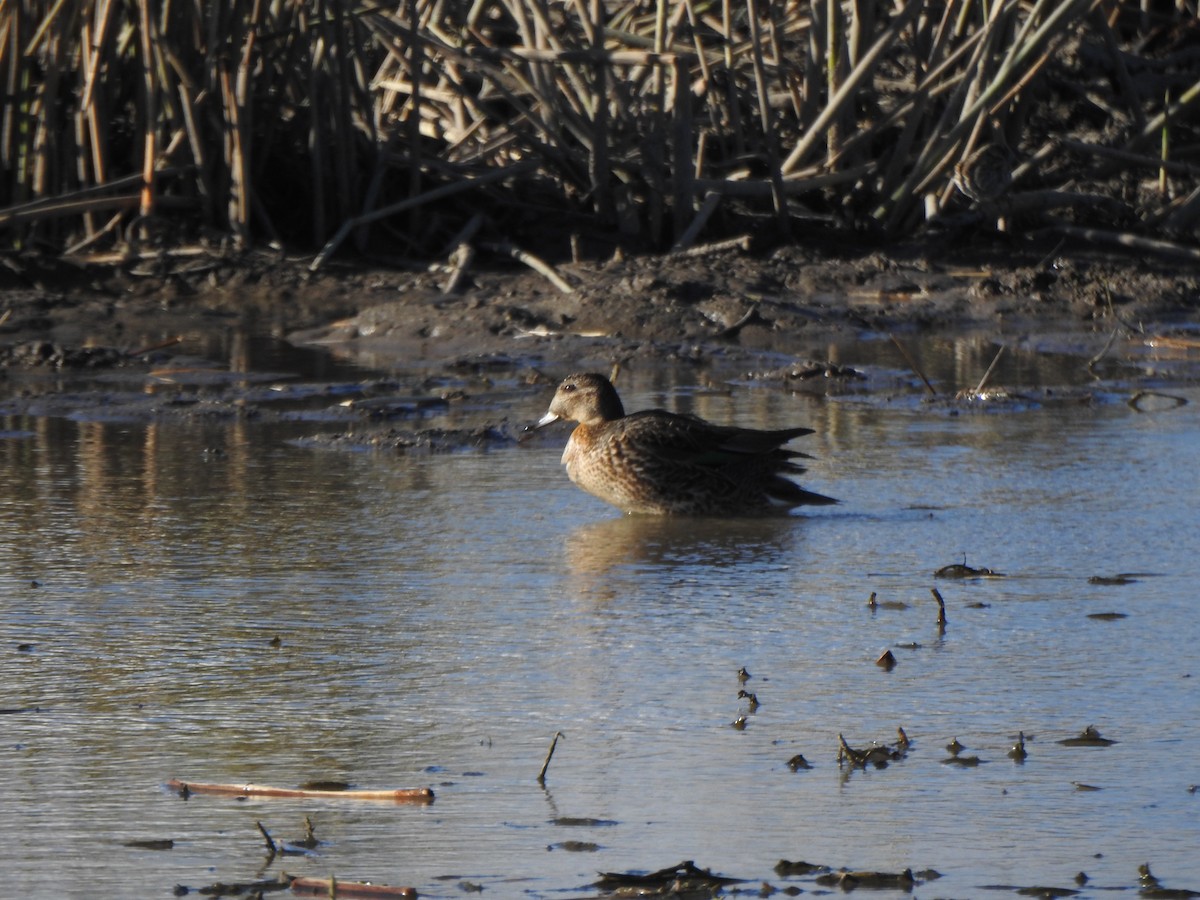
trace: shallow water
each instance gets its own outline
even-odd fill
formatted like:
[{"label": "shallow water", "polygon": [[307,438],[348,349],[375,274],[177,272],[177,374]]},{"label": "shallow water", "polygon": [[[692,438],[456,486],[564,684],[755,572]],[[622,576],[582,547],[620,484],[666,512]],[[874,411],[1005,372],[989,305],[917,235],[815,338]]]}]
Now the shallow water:
[{"label": "shallow water", "polygon": [[[485,452],[411,456],[307,450],[288,443],[319,425],[144,425],[7,417],[0,426],[0,680],[0,865],[6,894],[29,897],[170,896],[174,889],[292,874],[415,885],[424,896],[460,896],[466,882],[497,896],[587,896],[598,871],[656,870],[689,858],[724,875],[816,890],[811,878],[779,879],[771,869],[781,857],[859,870],[937,869],[944,877],[914,889],[917,896],[977,896],[988,886],[1062,885],[1087,872],[1086,897],[1135,886],[1143,862],[1168,886],[1200,889],[1200,762],[1200,635],[1194,594],[1200,389],[1173,388],[1189,405],[1142,413],[1119,401],[955,415],[899,391],[893,399],[824,398],[722,380],[694,389],[690,370],[630,379],[626,406],[667,405],[737,424],[808,423],[818,431],[801,446],[816,456],[804,484],[844,502],[777,521],[679,522],[624,518],[571,486],[557,463],[566,432]],[[161,788],[168,779],[285,784],[339,778],[365,788],[433,786],[434,805],[178,797]],[[877,771],[838,768],[838,734],[855,747],[893,740],[900,725],[915,743],[905,759]],[[258,821],[280,840],[300,838],[306,814],[325,843],[312,854],[265,859]],[[935,569],[964,560],[1008,576],[967,582],[933,578]],[[1119,743],[1101,748],[1060,746],[1090,724]],[[984,761],[972,769],[942,764],[954,736]],[[514,422],[535,418],[548,398],[532,392],[507,413]],[[744,665],[761,706],[750,715],[735,673]],[[544,788],[535,781],[553,734],[562,731]],[[169,852],[126,848],[127,840],[173,839]],[[1005,756],[1023,730],[1030,757],[1020,766]],[[1139,573],[1129,585],[1089,584],[1089,576]],[[1016,362],[1008,374],[1035,386],[1046,376]],[[940,634],[931,587],[946,597],[948,625]],[[590,853],[554,848],[567,840],[598,844]],[[891,672],[873,663],[889,647],[899,662]],[[814,768],[793,773],[785,763],[800,752]]]}]

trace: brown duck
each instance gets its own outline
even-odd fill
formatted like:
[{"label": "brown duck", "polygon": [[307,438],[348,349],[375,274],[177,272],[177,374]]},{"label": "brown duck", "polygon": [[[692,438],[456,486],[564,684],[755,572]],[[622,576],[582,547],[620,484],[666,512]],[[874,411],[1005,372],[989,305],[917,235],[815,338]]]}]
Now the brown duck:
[{"label": "brown duck", "polygon": [[611,381],[597,373],[572,374],[561,382],[545,416],[536,425],[542,427],[560,419],[578,422],[561,457],[570,479],[582,489],[628,513],[658,515],[757,515],[781,513],[798,506],[832,504],[838,501],[802,488],[784,476],[806,471],[793,460],[804,454],[782,448],[790,439],[813,433],[809,428],[761,430],[715,425],[696,417],[655,409],[627,414]]}]

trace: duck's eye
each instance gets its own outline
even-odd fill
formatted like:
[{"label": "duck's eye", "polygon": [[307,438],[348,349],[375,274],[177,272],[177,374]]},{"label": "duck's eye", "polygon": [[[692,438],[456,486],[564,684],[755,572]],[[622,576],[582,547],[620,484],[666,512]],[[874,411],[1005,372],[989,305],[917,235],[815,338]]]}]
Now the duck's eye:
[{"label": "duck's eye", "polygon": [[566,383],[561,386],[561,390],[564,392],[572,392],[576,390],[577,385],[573,383]]}]

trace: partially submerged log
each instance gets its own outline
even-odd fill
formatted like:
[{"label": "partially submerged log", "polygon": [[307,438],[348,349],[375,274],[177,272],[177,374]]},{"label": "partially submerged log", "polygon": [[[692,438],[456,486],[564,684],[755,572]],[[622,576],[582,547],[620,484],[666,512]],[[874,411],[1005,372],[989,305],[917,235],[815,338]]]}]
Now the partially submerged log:
[{"label": "partially submerged log", "polygon": [[911,743],[902,727],[898,728],[898,740],[894,746],[873,743],[869,748],[857,749],[850,747],[841,733],[838,734],[839,748],[837,759],[840,767],[843,763],[849,763],[851,767],[864,768],[868,765],[873,765],[877,768],[885,768],[889,762],[903,759]]},{"label": "partially submerged log", "polygon": [[339,880],[302,877],[296,877],[291,880],[291,893],[307,896],[358,898],[403,898],[403,900],[412,900],[418,896],[415,888],[358,882],[350,882]]},{"label": "partially submerged log", "polygon": [[1115,740],[1102,737],[1098,730],[1094,726],[1088,725],[1079,736],[1060,740],[1056,743],[1066,746],[1092,746],[1096,747],[1107,746],[1117,743]]},{"label": "partially submerged log", "polygon": [[605,891],[625,891],[629,890],[684,893],[704,891],[711,892],[732,884],[740,883],[741,879],[731,878],[714,874],[711,870],[699,868],[690,859],[677,865],[646,874],[602,872],[595,886]]},{"label": "partially submerged log", "polygon": [[897,889],[907,891],[918,883],[911,869],[899,872],[849,871],[843,870],[817,876],[816,883],[823,886],[836,886],[847,892],[859,887],[882,889]]},{"label": "partially submerged log", "polygon": [[347,800],[390,801],[400,803],[433,803],[434,793],[429,788],[380,790],[329,790],[275,787],[267,785],[193,782],[172,779],[166,782],[166,788],[185,796],[195,793],[238,796],[243,797],[324,799]]}]

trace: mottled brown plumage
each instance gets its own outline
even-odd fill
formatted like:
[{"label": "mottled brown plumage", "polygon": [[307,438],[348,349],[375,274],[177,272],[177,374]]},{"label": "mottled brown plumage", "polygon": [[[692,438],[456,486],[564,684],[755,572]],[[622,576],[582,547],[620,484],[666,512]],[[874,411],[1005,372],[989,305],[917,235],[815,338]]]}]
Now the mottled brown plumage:
[{"label": "mottled brown plumage", "polygon": [[808,427],[765,431],[712,424],[696,417],[652,409],[627,415],[615,389],[605,376],[587,373],[568,376],[559,386],[540,427],[560,419],[578,422],[561,457],[571,480],[587,492],[630,513],[662,515],[757,515],[784,512],[799,505],[832,504],[835,500],[803,489],[783,475],[803,473],[805,469],[793,461],[804,454],[782,448],[791,439],[813,433]]}]

